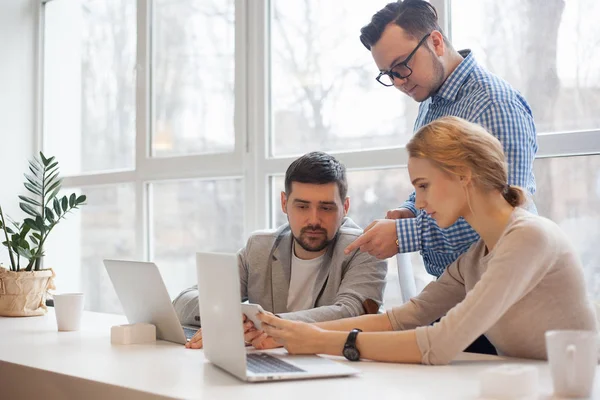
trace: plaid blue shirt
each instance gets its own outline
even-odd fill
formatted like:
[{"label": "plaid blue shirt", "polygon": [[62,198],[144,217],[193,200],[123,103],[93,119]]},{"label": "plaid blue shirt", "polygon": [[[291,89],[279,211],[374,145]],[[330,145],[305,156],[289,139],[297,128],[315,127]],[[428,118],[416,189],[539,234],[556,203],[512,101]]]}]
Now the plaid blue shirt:
[{"label": "plaid blue shirt", "polygon": [[[531,110],[524,98],[506,82],[478,65],[468,49],[460,52],[464,59],[445,81],[435,95],[421,103],[414,128],[415,132],[421,127],[432,121],[445,116],[457,116],[482,125],[502,143],[507,161],[509,174],[508,178],[509,184],[523,187],[533,196],[536,186],[533,171],[533,162],[537,150],[536,131]],[[412,211],[417,218],[397,219],[397,229],[400,253],[420,251],[427,272],[437,277],[475,242],[479,239],[478,235],[462,217],[453,225],[444,229],[440,228],[435,221],[424,212],[419,212],[415,206],[415,193],[401,206]],[[530,211],[536,212],[535,206],[531,200],[528,207]]]}]

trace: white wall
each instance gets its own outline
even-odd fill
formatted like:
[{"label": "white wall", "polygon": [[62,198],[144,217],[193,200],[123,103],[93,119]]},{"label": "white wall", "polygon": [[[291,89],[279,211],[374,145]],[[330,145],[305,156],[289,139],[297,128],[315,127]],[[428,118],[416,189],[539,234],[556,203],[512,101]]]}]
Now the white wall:
[{"label": "white wall", "polygon": [[[39,0],[1,0],[0,5],[0,204],[4,211],[16,219],[21,217],[17,195],[25,192],[22,183],[28,160],[32,155],[34,150],[34,132],[36,128],[36,53],[38,10]],[[4,247],[0,251],[0,262],[6,262]]]}]

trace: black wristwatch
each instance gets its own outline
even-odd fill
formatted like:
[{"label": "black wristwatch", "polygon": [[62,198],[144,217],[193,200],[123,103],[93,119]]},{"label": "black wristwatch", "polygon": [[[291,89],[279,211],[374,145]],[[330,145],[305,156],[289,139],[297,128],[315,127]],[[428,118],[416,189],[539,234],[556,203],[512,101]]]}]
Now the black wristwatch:
[{"label": "black wristwatch", "polygon": [[343,353],[344,357],[351,361],[360,361],[360,353],[356,346],[356,340],[358,333],[363,331],[361,329],[355,328],[349,334],[343,349]]}]

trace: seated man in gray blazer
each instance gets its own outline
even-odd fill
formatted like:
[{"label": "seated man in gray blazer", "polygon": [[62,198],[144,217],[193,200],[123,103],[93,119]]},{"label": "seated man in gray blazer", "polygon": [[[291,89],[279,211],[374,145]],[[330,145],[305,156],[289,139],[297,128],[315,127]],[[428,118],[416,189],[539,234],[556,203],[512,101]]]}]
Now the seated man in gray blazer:
[{"label": "seated man in gray blazer", "polygon": [[[274,231],[262,231],[253,233],[248,240],[246,246],[237,253],[241,288],[241,300],[259,304],[266,310],[274,313],[282,318],[307,322],[318,322],[358,316],[367,312],[376,312],[382,301],[387,268],[386,262],[357,250],[345,256],[344,249],[363,232],[347,215],[349,202],[345,167],[332,156],[321,152],[311,152],[297,159],[287,169],[285,179],[285,191],[281,193],[281,206],[289,222]],[[200,325],[197,285],[182,292],[172,303],[182,324]],[[254,328],[251,321],[245,321],[244,326],[246,343],[262,349],[280,346],[271,338]],[[191,348],[202,348],[202,334],[200,330],[185,346]]]}]

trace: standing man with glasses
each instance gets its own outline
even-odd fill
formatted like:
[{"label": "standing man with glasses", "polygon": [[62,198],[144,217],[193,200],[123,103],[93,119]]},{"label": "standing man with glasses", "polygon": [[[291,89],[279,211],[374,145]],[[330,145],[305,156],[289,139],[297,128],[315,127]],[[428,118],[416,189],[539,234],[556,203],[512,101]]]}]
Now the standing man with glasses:
[{"label": "standing man with glasses", "polygon": [[[456,51],[442,32],[437,20],[437,12],[431,4],[422,0],[405,0],[388,4],[374,15],[370,23],[361,29],[360,41],[370,51],[379,70],[376,80],[384,86],[394,87],[420,103],[414,131],[432,121],[445,116],[456,116],[481,125],[501,141],[507,160],[510,184],[522,187],[532,196],[536,190],[532,164],[537,150],[536,131],[531,110],[525,99],[505,81],[487,71],[476,62],[470,50]],[[435,277],[440,277],[444,270],[480,238],[462,217],[450,227],[442,230],[427,212],[416,210],[414,191],[400,208],[388,211],[385,219],[376,220],[366,228],[364,234],[347,247],[346,251],[361,250],[382,259],[401,253],[420,251],[427,271]],[[495,349],[483,337],[467,350],[495,354]],[[527,206],[530,211],[536,212],[532,199]]]}]

